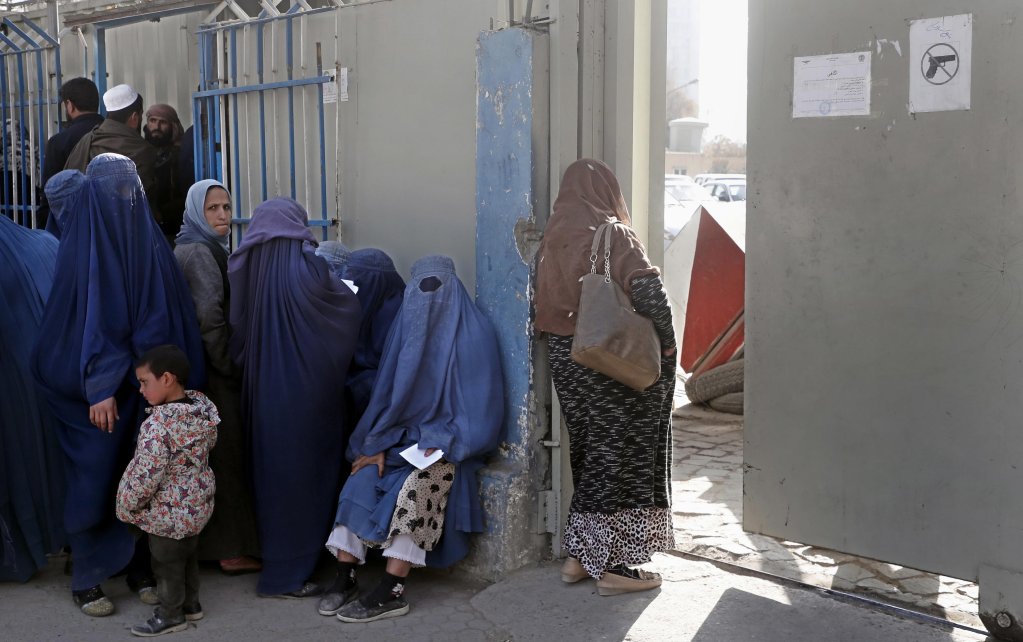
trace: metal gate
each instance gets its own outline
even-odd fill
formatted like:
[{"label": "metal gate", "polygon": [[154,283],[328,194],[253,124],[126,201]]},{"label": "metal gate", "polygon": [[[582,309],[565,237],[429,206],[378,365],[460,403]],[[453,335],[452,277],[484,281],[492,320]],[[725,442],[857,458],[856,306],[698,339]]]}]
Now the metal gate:
[{"label": "metal gate", "polygon": [[[196,152],[196,180],[212,177],[227,184],[234,198],[235,242],[241,241],[241,227],[251,220],[246,214],[262,201],[275,196],[288,196],[301,202],[309,212],[309,226],[320,228],[319,234],[326,241],[329,227],[337,225],[337,199],[328,195],[328,171],[325,87],[334,83],[336,71],[332,61],[328,72],[324,70],[324,51],[320,41],[308,47],[311,16],[330,17],[335,8],[311,10],[299,3],[280,14],[266,1],[259,17],[251,18],[230,1],[217,8],[199,29],[200,86],[193,98],[194,141]],[[214,22],[218,13],[226,8],[235,20],[231,22]],[[308,55],[310,49],[314,52],[312,61]],[[329,37],[336,43],[336,32]]]},{"label": "metal gate", "polygon": [[[2,192],[0,196],[0,213],[27,227],[41,227],[37,210],[42,194],[42,171],[44,166],[46,141],[60,126],[59,88],[62,82],[58,39],[26,16],[17,16],[16,21],[6,16],[0,23],[0,122],[2,126],[0,149],[2,156]],[[55,12],[50,21],[56,22]]]}]

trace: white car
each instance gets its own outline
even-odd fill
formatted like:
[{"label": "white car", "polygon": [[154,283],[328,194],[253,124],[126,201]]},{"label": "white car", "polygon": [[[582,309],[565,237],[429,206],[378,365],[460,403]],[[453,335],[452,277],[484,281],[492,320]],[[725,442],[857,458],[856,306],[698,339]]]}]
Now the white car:
[{"label": "white car", "polygon": [[737,202],[746,200],[746,180],[719,180],[712,182],[708,182],[705,186],[710,192],[712,200],[723,202]]},{"label": "white car", "polygon": [[745,181],[747,175],[743,174],[733,174],[711,173],[706,174],[699,174],[694,177],[694,182],[701,185],[705,185],[708,183],[723,180],[740,180]]},{"label": "white car", "polygon": [[694,183],[665,185],[664,226],[664,242],[666,248],[690,219],[698,206],[710,203],[714,200],[708,190]]}]

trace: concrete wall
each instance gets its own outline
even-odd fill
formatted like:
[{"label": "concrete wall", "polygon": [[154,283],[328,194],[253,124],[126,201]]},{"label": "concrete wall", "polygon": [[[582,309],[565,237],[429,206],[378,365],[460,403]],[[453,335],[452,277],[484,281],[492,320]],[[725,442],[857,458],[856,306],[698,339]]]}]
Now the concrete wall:
[{"label": "concrete wall", "polygon": [[475,276],[475,227],[476,43],[479,33],[488,29],[495,8],[492,3],[473,0],[445,0],[439,3],[399,0],[338,11],[339,65],[352,67],[350,103],[342,103],[338,145],[341,162],[341,230],[344,242],[354,247],[378,246],[392,254],[403,273],[421,255],[432,252],[451,255],[468,290],[473,291]]},{"label": "concrete wall", "polygon": [[[749,210],[747,239],[746,458],[744,528],[971,580],[982,564],[1000,562],[1017,571],[1023,512],[1015,494],[1023,485],[1023,437],[1021,432],[1023,364],[1023,224],[1019,187],[1023,168],[1023,87],[1013,79],[1023,48],[1021,5],[1009,0],[969,3],[940,0],[867,0],[848,4],[811,0],[760,0],[750,3],[749,80]],[[909,74],[918,73],[920,61],[909,59],[908,19],[950,15],[973,10],[972,110],[907,114]],[[871,115],[862,117],[792,119],[793,56],[873,50]]]}]

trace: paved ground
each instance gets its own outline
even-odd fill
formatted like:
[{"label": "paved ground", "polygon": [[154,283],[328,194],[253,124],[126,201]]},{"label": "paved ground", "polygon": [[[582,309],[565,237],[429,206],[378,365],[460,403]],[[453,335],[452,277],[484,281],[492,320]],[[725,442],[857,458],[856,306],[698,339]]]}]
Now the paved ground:
[{"label": "paved ground", "polygon": [[[659,554],[651,566],[666,578],[661,589],[645,593],[611,597],[599,597],[591,580],[568,586],[560,582],[557,563],[550,562],[520,570],[503,581],[489,586],[446,573],[422,572],[413,578],[407,591],[413,608],[409,616],[363,625],[346,624],[315,613],[315,600],[258,599],[253,576],[228,578],[211,569],[203,570],[201,595],[207,617],[189,629],[166,639],[186,641],[218,641],[322,640],[483,642],[526,641],[592,642],[602,640],[724,642],[747,640],[766,642],[980,642],[984,636],[905,619],[830,598],[816,592],[728,572],[712,564]],[[138,602],[119,579],[105,585],[119,610],[109,618],[91,619],[80,614],[69,599],[59,559],[50,569],[27,585],[0,584],[0,638],[5,641],[72,640],[84,642],[133,639],[127,628],[148,616],[149,608]]]},{"label": "paved ground", "polygon": [[686,405],[676,409],[674,424],[673,501],[677,539],[682,550],[824,587],[864,594],[872,598],[929,613],[982,629],[977,613],[978,586],[973,583],[802,544],[742,532],[742,417],[718,413],[702,407]]}]

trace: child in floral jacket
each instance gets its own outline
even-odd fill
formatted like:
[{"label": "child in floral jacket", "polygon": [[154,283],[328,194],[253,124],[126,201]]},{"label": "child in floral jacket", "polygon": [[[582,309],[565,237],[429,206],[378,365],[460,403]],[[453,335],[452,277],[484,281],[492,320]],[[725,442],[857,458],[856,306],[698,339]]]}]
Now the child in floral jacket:
[{"label": "child in floral jacket", "polygon": [[220,419],[215,405],[201,392],[184,390],[183,382],[187,380],[189,365],[186,355],[176,346],[163,345],[146,352],[136,363],[136,373],[142,394],[150,404],[149,415],[140,428],[135,455],[127,467],[119,484],[116,503],[116,517],[149,533],[149,543],[160,604],[147,622],[132,628],[132,634],[146,637],[185,630],[189,621],[200,619],[203,614],[198,599],[199,580],[197,550],[198,536],[211,517],[214,507],[215,479],[208,462],[209,453],[217,438],[216,428]]}]

